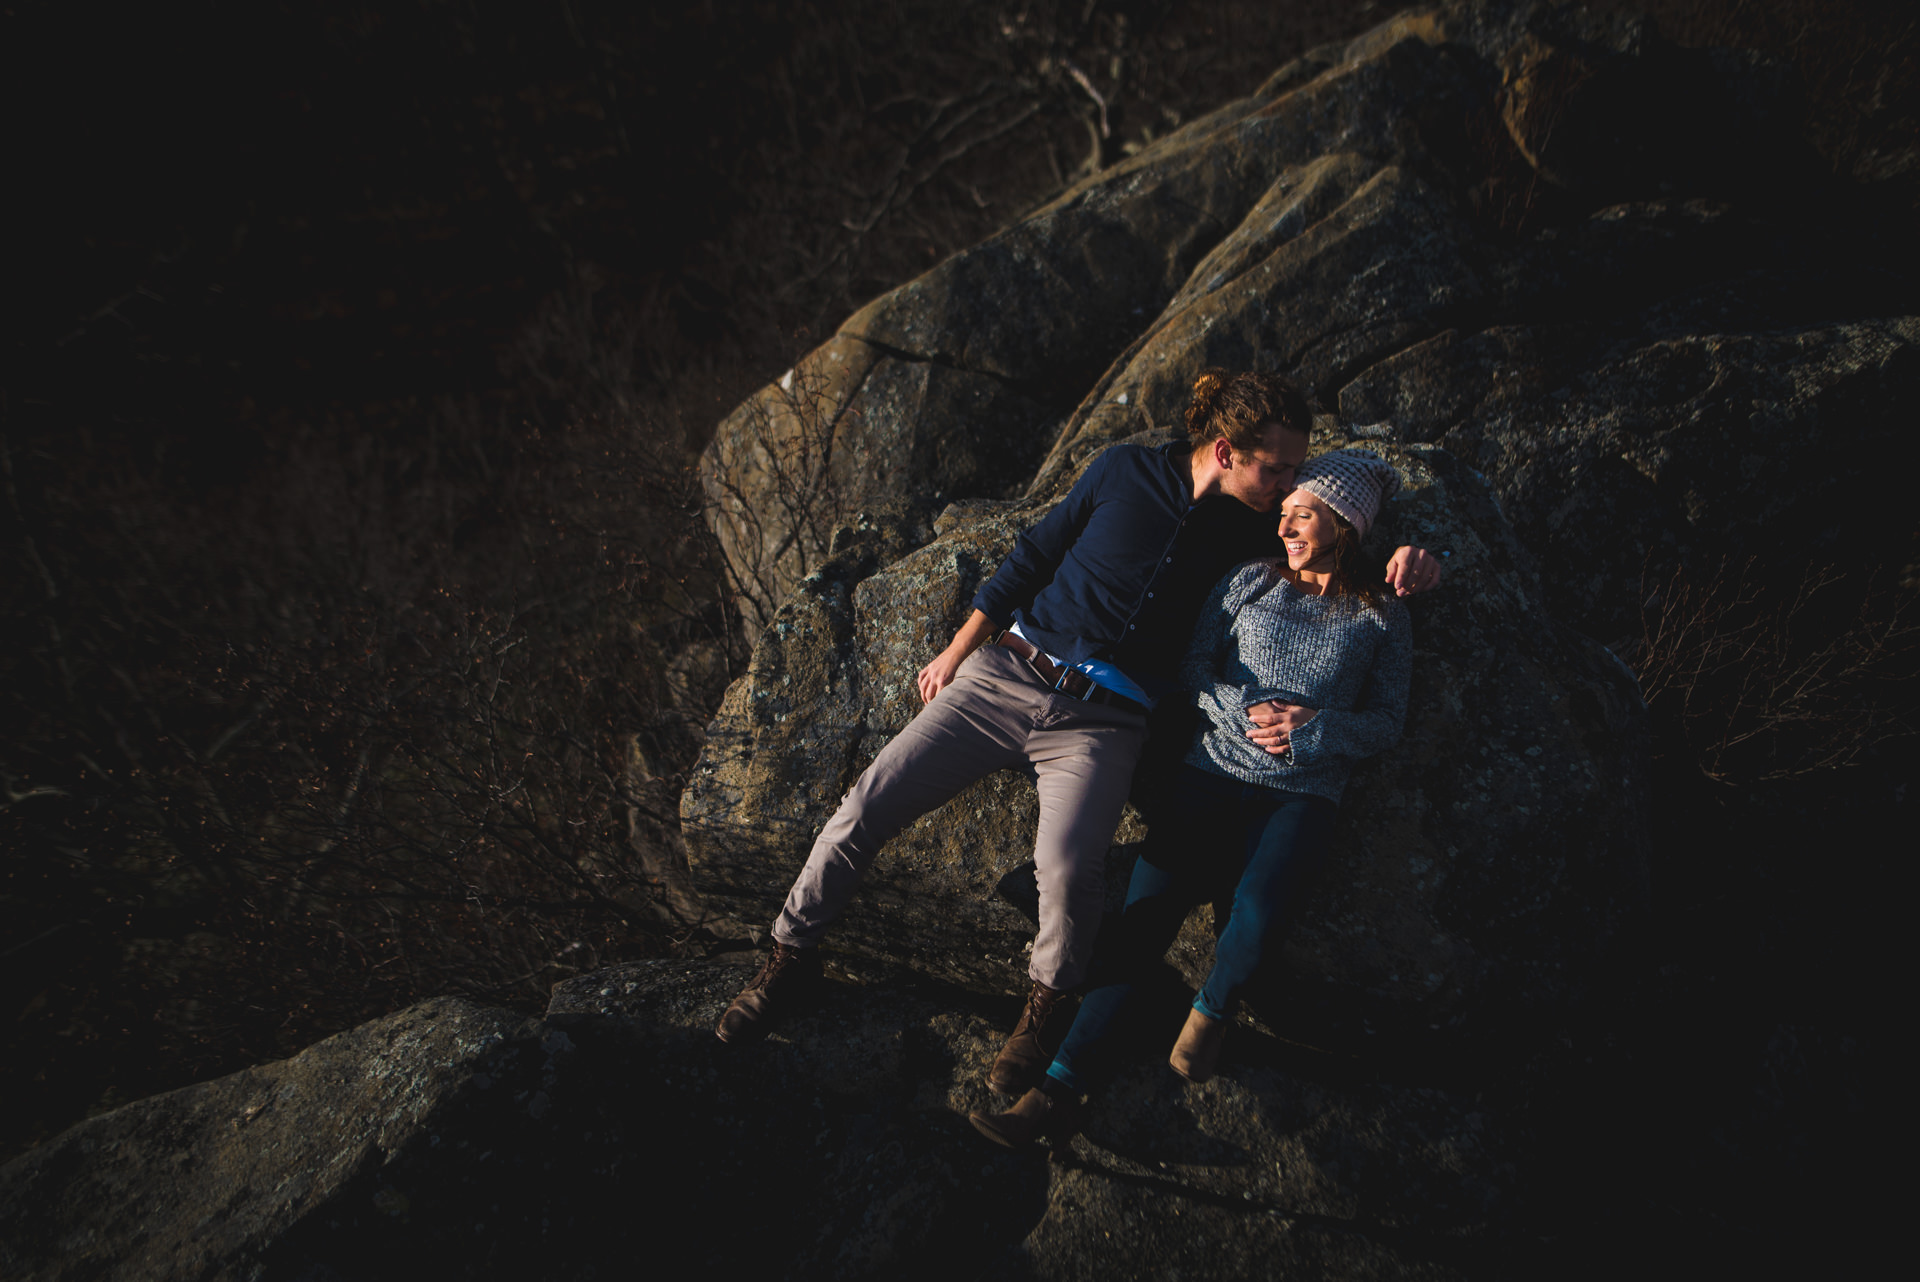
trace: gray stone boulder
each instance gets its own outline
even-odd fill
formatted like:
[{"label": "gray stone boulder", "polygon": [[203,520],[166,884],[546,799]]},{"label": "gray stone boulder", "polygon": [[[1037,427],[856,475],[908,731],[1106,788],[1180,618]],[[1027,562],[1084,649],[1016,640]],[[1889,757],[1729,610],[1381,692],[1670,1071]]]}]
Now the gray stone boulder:
[{"label": "gray stone boulder", "polygon": [[[291,1059],[129,1105],[89,1121],[0,1169],[0,1268],[9,1279],[346,1279],[434,1277],[566,1279],[643,1271],[671,1276],[788,1278],[1201,1276],[1464,1279],[1513,1264],[1535,1211],[1517,1177],[1530,1143],[1515,1096],[1449,1089],[1428,1075],[1352,1071],[1346,1057],[1237,1030],[1220,1078],[1200,1089],[1181,1084],[1150,1045],[1058,1160],[993,1147],[967,1124],[966,1112],[995,1105],[982,1080],[1013,1006],[876,966],[834,967],[820,999],[765,1043],[744,1049],[717,1042],[710,1027],[750,969],[725,962],[643,962],[581,977],[557,988],[544,1022],[453,1001],[430,1002],[328,1040]],[[1170,991],[1158,1019],[1179,1021],[1179,995]]]},{"label": "gray stone boulder", "polygon": [[983,1082],[1018,1003],[990,1000],[878,964],[836,958],[820,1001],[744,1054],[713,1039],[710,1028],[748,971],[736,966],[644,962],[583,977],[556,988],[549,1016],[592,1054],[619,1041],[620,1076],[656,1091],[659,1157],[673,1156],[679,1190],[662,1200],[703,1204],[715,1189],[748,1213],[725,1218],[726,1229],[674,1247],[685,1262],[732,1277],[763,1269],[773,1277],[961,1277],[1053,1279],[1105,1277],[1466,1277],[1508,1263],[1531,1206],[1514,1175],[1526,1159],[1528,1136],[1507,1098],[1446,1090],[1429,1077],[1351,1074],[1336,1054],[1285,1045],[1251,1029],[1236,1030],[1221,1075],[1202,1088],[1183,1084],[1164,1063],[1182,1014],[1178,993],[1167,992],[1133,1065],[1092,1113],[1086,1131],[1053,1159],[993,1147],[964,1121],[968,1111],[1006,1107]]},{"label": "gray stone boulder", "polygon": [[[1209,366],[1283,369],[1311,392],[1342,385],[1350,375],[1436,332],[1462,312],[1476,310],[1485,291],[1470,255],[1471,231],[1449,201],[1410,170],[1393,164],[1373,169],[1357,156],[1340,154],[1281,176],[1270,196],[1277,210],[1271,228],[1253,219],[1221,247],[1218,269],[1210,264],[1087,396],[1041,471],[1035,488],[1056,489],[1101,447],[1151,426],[1178,427],[1198,372]],[[1333,206],[1282,243],[1273,243],[1290,225],[1285,212],[1295,202]]]},{"label": "gray stone boulder", "polygon": [[[929,516],[948,500],[1015,495],[1044,453],[1037,492],[1077,470],[1088,449],[1177,420],[1191,376],[1206,362],[1284,369],[1330,401],[1351,376],[1414,342],[1525,305],[1502,285],[1518,281],[1541,302],[1536,247],[1508,244],[1485,188],[1515,166],[1592,204],[1643,198],[1681,181],[1716,194],[1750,189],[1761,174],[1782,182],[1794,107],[1784,76],[1747,58],[1674,49],[1641,20],[1514,3],[1458,3],[1398,16],[1355,40],[1319,48],[1280,69],[1254,93],[1193,122],[1075,185],[995,235],[859,309],[831,339],[722,423],[702,464],[712,526],[736,569],[737,587],[755,631],[801,579],[821,564],[833,529],[855,512],[903,502]],[[1595,258],[1575,244],[1562,257],[1579,264]],[[1563,296],[1586,300],[1572,281]]]},{"label": "gray stone boulder", "polygon": [[[1672,548],[1669,563],[1747,554],[1744,539],[1698,541],[1729,507],[1763,515],[1777,478],[1720,471],[1712,511],[1672,498],[1692,482],[1652,479],[1647,443],[1679,431],[1702,456],[1781,454],[1781,439],[1810,437],[1844,490],[1888,511],[1883,478],[1902,473],[1908,452],[1883,409],[1913,392],[1906,347],[1915,255],[1898,222],[1829,191],[1799,136],[1790,76],[1749,56],[1671,46],[1643,19],[1520,3],[1456,3],[1398,17],[1356,40],[1309,52],[1250,95],[1165,137],[855,313],[834,338],[722,425],[704,464],[713,520],[757,629],[804,576],[823,564],[832,531],[859,513],[885,513],[924,543],[933,513],[955,499],[1055,496],[1100,448],[1139,432],[1176,426],[1194,373],[1210,363],[1281,370],[1351,424],[1391,423],[1399,439],[1454,443],[1493,479],[1568,621],[1610,640],[1633,636],[1647,543]],[[1641,504],[1643,536],[1593,547],[1568,532],[1605,526],[1565,517],[1631,510]],[[1720,367],[1719,381],[1685,391],[1675,381],[1680,364]],[[1823,532],[1822,545],[1887,530],[1855,523]],[[1856,410],[1871,416],[1859,448],[1841,425]],[[1619,474],[1581,500],[1569,497],[1595,473]],[[1647,381],[1674,399],[1649,407]]]},{"label": "gray stone boulder", "polygon": [[[1453,1027],[1475,1017],[1506,1019],[1566,1000],[1642,907],[1647,836],[1643,711],[1632,676],[1597,644],[1551,621],[1539,583],[1485,481],[1440,448],[1383,444],[1406,482],[1374,536],[1384,549],[1408,541],[1448,554],[1449,586],[1417,603],[1414,697],[1404,743],[1360,770],[1348,792],[1334,866],[1290,945],[1285,999],[1361,1010],[1390,1023]],[[807,580],[759,638],[748,673],[729,690],[681,803],[692,877],[710,907],[758,928],[770,922],[816,834],[855,777],[919,708],[912,677],[966,615],[973,592],[1044,505],[978,504],[948,509],[934,542],[878,569],[879,557],[856,549]],[[1006,771],[975,785],[889,843],[833,937],[836,947],[920,970],[972,989],[1018,991],[1033,928],[997,889],[1029,859],[1038,801],[1026,778]],[[1121,891],[1146,827],[1130,810],[1109,862],[1109,890]],[[1204,974],[1212,937],[1195,925],[1176,956],[1191,983]]]},{"label": "gray stone boulder", "polygon": [[734,576],[749,634],[755,634],[795,584],[826,561],[836,529],[863,511],[885,511],[895,523],[926,530],[937,510],[956,497],[1017,495],[1052,440],[1060,414],[1003,379],[936,361],[890,355],[874,345],[843,336],[829,342],[727,417],[702,457],[702,479],[710,500],[708,516]]},{"label": "gray stone boulder", "polygon": [[[750,930],[765,927],[818,829],[858,772],[916,710],[911,676],[949,637],[981,579],[1102,448],[1176,426],[1197,370],[1212,364],[1280,370],[1400,467],[1409,484],[1377,537],[1452,552],[1449,587],[1415,604],[1419,654],[1408,740],[1355,780],[1335,871],[1292,945],[1287,996],[1424,1026],[1534,1010],[1572,995],[1638,912],[1647,839],[1643,717],[1632,677],[1592,636],[1629,653],[1640,638],[1647,576],[1782,552],[1774,523],[1790,495],[1814,500],[1783,566],[1901,544],[1898,493],[1914,451],[1896,408],[1917,392],[1910,249],[1869,212],[1826,198],[1793,133],[1795,104],[1780,72],[1746,56],[1675,49],[1642,20],[1519,3],[1459,4],[1399,16],[1359,39],[1306,54],[1253,93],[1082,182],[1030,216],[861,309],[815,357],[824,406],[852,405],[881,360],[927,363],[1056,407],[1058,426],[1045,450],[1017,413],[989,430],[969,462],[937,472],[909,447],[869,442],[835,460],[869,458],[800,526],[742,489],[716,508],[722,539],[755,518],[769,547],[817,549],[774,578],[746,574],[770,625],[720,711],[681,806],[692,880],[711,908]],[[994,891],[1028,857],[1033,790],[1011,775],[986,780],[894,841],[839,935],[843,947],[989,990],[1019,986],[1028,926]],[[1116,888],[1146,831],[1130,813],[1108,869]],[[984,461],[1017,455],[1033,471],[1022,495]],[[1204,921],[1179,959],[1190,980],[1205,967]],[[840,530],[850,555],[820,554]]]},{"label": "gray stone boulder", "polygon": [[[1045,513],[1044,504],[977,503],[951,507],[940,517],[938,540],[901,558],[910,540],[889,526],[864,534],[850,526],[838,544],[843,553],[803,582],[757,639],[747,675],[733,684],[707,731],[707,745],[680,800],[692,880],[709,909],[758,930],[770,923],[820,826],[887,739],[910,720],[920,703],[913,679],[969,610],[973,592],[1004,556],[1021,527]],[[897,959],[918,955],[927,972],[965,986],[1003,988],[1013,983],[1032,932],[1020,914],[992,894],[997,883],[1029,857],[1038,804],[1030,782],[995,774],[893,841],[881,857],[886,869],[867,881],[859,938],[874,956]],[[934,939],[925,934],[933,917],[946,921]]]},{"label": "gray stone boulder", "polygon": [[[546,1130],[557,1068],[572,1049],[565,1036],[512,1013],[448,999],[431,1001],[325,1040],[296,1056],[150,1098],[85,1121],[0,1168],[0,1273],[12,1279],[231,1279],[298,1275],[298,1259],[331,1228],[389,1225],[396,1233],[425,1221],[462,1255],[465,1275],[484,1273],[497,1243],[526,1210],[497,1204],[508,1169],[526,1160],[528,1135]],[[417,1259],[424,1240],[401,1256]]]},{"label": "gray stone boulder", "polygon": [[1464,352],[1408,353],[1397,374],[1400,389],[1436,389],[1433,402],[1447,400],[1461,365],[1512,369],[1494,388],[1532,382],[1544,395],[1459,396],[1440,442],[1489,475],[1523,542],[1539,556],[1546,574],[1548,607],[1555,616],[1606,639],[1639,637],[1643,581],[1654,590],[1680,565],[1703,570],[1752,558],[1779,579],[1796,579],[1821,562],[1857,568],[1900,553],[1911,537],[1906,485],[1920,454],[1898,408],[1920,400],[1920,317],[1896,317],[1825,326],[1755,332],[1719,331],[1628,342],[1556,374],[1530,355],[1554,340],[1529,329],[1482,333],[1459,344]]},{"label": "gray stone boulder", "polygon": [[[858,310],[830,340],[721,423],[701,463],[711,526],[730,560],[751,629],[757,630],[798,582],[820,565],[834,529],[856,513],[903,504],[929,515],[954,499],[1012,497],[1028,484],[1066,417],[1105,402],[1088,390],[1167,313],[1203,330],[1227,307],[1237,339],[1193,349],[1180,328],[1136,362],[1133,384],[1152,384],[1147,405],[1136,391],[1099,443],[1170,422],[1194,359],[1209,354],[1336,371],[1374,351],[1434,332],[1439,321],[1391,315],[1396,309],[1473,301],[1455,266],[1427,280],[1423,219],[1452,215],[1395,166],[1421,145],[1407,130],[1409,103],[1464,103],[1475,92],[1468,48],[1452,44],[1471,8],[1399,17],[1353,42],[1319,49],[1277,71],[1256,93],[1197,120],[1067,190],[1042,208]],[[1418,280],[1377,295],[1366,256],[1379,247],[1403,248]],[[1296,295],[1300,311],[1277,337],[1262,333],[1264,301]],[[1319,289],[1358,271],[1348,304],[1323,317]],[[1274,267],[1266,260],[1337,209],[1342,229],[1324,229]],[[1218,286],[1254,272],[1233,291]],[[1253,282],[1262,303],[1244,302]],[[1363,317],[1363,334],[1344,333]]]}]

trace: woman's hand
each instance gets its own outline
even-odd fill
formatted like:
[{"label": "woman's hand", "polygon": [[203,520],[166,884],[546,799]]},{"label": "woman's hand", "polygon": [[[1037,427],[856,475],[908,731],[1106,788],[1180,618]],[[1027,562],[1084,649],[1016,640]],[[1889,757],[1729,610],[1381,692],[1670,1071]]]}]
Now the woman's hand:
[{"label": "woman's hand", "polygon": [[1276,700],[1254,705],[1247,709],[1247,715],[1255,726],[1246,735],[1257,744],[1276,756],[1289,750],[1291,731],[1305,724],[1317,715],[1317,710]]}]

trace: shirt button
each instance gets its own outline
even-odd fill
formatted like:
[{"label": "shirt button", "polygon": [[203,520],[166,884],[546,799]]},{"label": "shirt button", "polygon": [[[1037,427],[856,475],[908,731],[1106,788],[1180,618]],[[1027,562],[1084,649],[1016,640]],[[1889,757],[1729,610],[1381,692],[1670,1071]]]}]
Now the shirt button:
[{"label": "shirt button", "polygon": [[1149,600],[1154,598],[1154,593],[1150,592],[1146,594]]},{"label": "shirt button", "polygon": [[1171,557],[1165,558],[1165,563],[1171,563]]},{"label": "shirt button", "polygon": [[1137,630],[1137,625],[1129,625],[1129,630]]}]

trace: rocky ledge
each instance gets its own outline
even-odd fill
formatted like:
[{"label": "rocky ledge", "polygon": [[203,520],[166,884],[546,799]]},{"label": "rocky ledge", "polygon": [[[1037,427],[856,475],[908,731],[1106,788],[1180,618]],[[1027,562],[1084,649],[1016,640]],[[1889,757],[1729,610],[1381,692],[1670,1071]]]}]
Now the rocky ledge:
[{"label": "rocky ledge", "polygon": [[[818,1003],[767,1042],[744,1051],[718,1043],[710,1028],[750,968],[725,961],[634,963],[562,985],[544,1022],[451,1000],[430,1002],[328,1040],[291,1059],[153,1098],[88,1121],[15,1161],[0,1177],[0,1269],[13,1278],[336,1279],[411,1276],[577,1278],[634,1272],[791,1278],[1197,1276],[1471,1277],[1544,1258],[1522,1179],[1528,1140],[1509,1098],[1360,1064],[1353,1056],[1237,1029],[1222,1076],[1191,1088],[1146,1051],[1071,1146],[1054,1154],[999,1150],[974,1133],[964,1114],[994,1100],[981,1083],[1015,1005],[881,966],[843,958]],[[1162,1013],[1168,1045],[1182,1015],[1178,986],[1170,980]]]}]

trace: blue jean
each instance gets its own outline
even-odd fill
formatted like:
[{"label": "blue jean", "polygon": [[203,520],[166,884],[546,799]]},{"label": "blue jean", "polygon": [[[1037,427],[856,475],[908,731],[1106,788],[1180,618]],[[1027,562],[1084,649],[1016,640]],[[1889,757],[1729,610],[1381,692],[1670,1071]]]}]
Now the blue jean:
[{"label": "blue jean", "polygon": [[1240,782],[1183,764],[1147,848],[1135,866],[1122,914],[1110,921],[1096,951],[1092,983],[1048,1075],[1079,1092],[1097,1088],[1112,1073],[1112,1033],[1125,1026],[1145,982],[1176,937],[1190,909],[1205,901],[1220,904],[1231,895],[1231,911],[1216,943],[1212,969],[1193,1006],[1213,1018],[1230,1018],[1244,990],[1266,959],[1278,956],[1289,923],[1327,861],[1337,805],[1324,798]]}]

